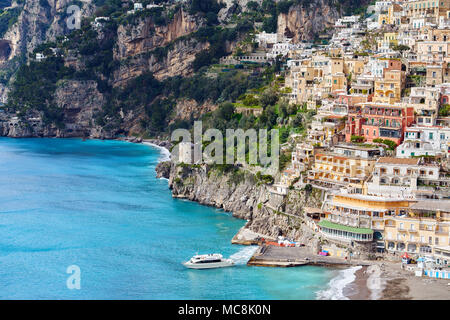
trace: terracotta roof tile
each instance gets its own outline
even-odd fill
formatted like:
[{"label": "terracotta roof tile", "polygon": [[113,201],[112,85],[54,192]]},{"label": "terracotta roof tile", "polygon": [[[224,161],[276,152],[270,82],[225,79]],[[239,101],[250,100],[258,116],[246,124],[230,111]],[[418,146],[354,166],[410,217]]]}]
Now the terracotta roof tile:
[{"label": "terracotta roof tile", "polygon": [[416,165],[419,163],[420,159],[418,158],[401,158],[385,157],[381,157],[380,159],[379,157],[378,163],[394,164],[398,164],[401,165],[403,164],[408,165]]}]

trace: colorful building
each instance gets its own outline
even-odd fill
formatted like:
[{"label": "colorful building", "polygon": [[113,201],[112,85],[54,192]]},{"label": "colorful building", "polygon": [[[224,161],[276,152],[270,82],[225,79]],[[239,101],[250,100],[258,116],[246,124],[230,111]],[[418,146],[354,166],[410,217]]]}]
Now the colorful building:
[{"label": "colorful building", "polygon": [[398,146],[403,140],[403,135],[406,128],[414,122],[414,108],[395,104],[377,103],[364,103],[354,106],[349,106],[348,118],[345,131],[346,141],[351,142],[352,136],[361,136],[368,142],[373,142],[373,140],[379,138],[394,141]]},{"label": "colorful building", "polygon": [[363,183],[371,173],[376,161],[377,157],[381,155],[382,151],[378,148],[347,145],[339,145],[334,147],[331,152],[320,152],[316,154],[313,168],[308,173],[308,182],[318,188],[325,189],[337,189],[341,187],[351,185],[358,188],[362,191]]}]

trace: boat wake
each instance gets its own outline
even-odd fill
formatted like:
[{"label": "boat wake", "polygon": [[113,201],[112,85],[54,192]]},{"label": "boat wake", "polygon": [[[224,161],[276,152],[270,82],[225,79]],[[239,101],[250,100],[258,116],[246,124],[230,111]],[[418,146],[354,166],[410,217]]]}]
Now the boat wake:
[{"label": "boat wake", "polygon": [[246,247],[242,249],[229,257],[234,261],[235,265],[242,265],[246,264],[258,248],[258,246],[246,246]]},{"label": "boat wake", "polygon": [[362,268],[362,266],[356,266],[351,268],[339,271],[338,275],[330,281],[328,289],[317,292],[317,300],[349,300],[344,294],[344,288],[351,283],[356,279],[356,274],[355,276],[356,271]]}]

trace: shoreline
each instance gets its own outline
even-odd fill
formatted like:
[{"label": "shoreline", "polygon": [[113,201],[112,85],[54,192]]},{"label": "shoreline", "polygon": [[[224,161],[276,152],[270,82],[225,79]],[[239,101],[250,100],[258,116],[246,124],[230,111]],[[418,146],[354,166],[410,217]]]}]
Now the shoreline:
[{"label": "shoreline", "polygon": [[148,141],[143,140],[141,143],[142,144],[157,148],[158,149],[160,150],[160,156],[162,156],[158,159],[158,163],[169,161],[171,160],[171,154],[169,149],[165,146],[156,144],[156,143]]},{"label": "shoreline", "polygon": [[[361,300],[450,300],[450,283],[448,279],[434,279],[426,277],[417,277],[411,272],[400,269],[400,263],[385,261],[381,262],[377,261],[367,261],[368,264],[362,265],[355,261],[354,265],[322,264],[322,267],[331,267],[337,270],[337,275],[329,280],[328,287],[317,292],[317,299],[338,299]],[[160,153],[158,163],[170,160],[169,142],[159,140],[133,138],[99,139],[93,139],[89,138],[89,140],[111,140],[142,144],[159,149]],[[244,244],[236,240],[235,244]],[[82,137],[72,137],[77,138],[87,140]],[[379,272],[376,272],[376,268],[379,268]]]},{"label": "shoreline", "polygon": [[450,300],[450,283],[448,279],[437,279],[424,276],[420,277],[415,276],[413,272],[401,269],[401,264],[393,262],[384,261],[382,262],[374,262],[371,266],[362,268],[355,273],[355,280],[345,288],[345,292],[350,300]]}]

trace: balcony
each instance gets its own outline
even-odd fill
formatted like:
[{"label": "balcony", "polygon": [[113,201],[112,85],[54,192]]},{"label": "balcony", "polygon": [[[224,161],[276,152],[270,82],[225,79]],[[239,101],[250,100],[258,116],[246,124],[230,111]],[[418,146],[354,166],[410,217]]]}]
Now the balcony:
[{"label": "balcony", "polygon": [[449,235],[449,232],[447,228],[447,230],[445,229],[440,229],[438,230],[437,231],[436,229],[435,234],[440,235]]},{"label": "balcony", "polygon": [[421,231],[434,231],[434,228],[433,227],[429,228],[427,227],[429,226],[420,226],[419,229]]},{"label": "balcony", "polygon": [[386,124],[386,122],[382,121],[384,122],[372,122],[374,123],[368,122],[363,124],[363,129],[365,125],[366,126],[370,126],[381,127],[392,129],[399,129],[402,127],[400,123],[390,123]]}]

